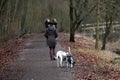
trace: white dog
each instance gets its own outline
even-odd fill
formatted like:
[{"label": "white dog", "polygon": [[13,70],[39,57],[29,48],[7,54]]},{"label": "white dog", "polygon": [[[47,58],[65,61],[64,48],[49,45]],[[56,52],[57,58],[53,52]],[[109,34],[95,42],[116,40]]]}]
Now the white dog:
[{"label": "white dog", "polygon": [[70,49],[70,46],[69,48],[69,52],[59,51],[56,53],[57,65],[57,67],[61,67],[65,66],[73,68],[71,67],[73,67],[75,63],[72,56]]}]

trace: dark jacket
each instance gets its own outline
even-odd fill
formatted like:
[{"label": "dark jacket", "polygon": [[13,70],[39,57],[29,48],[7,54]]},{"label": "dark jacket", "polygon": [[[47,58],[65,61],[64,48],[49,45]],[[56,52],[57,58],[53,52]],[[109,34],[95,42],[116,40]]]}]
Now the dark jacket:
[{"label": "dark jacket", "polygon": [[58,34],[56,30],[53,26],[52,24],[51,26],[49,26],[44,35],[47,39],[47,43],[49,47],[54,47],[56,44],[56,39],[58,36]]}]

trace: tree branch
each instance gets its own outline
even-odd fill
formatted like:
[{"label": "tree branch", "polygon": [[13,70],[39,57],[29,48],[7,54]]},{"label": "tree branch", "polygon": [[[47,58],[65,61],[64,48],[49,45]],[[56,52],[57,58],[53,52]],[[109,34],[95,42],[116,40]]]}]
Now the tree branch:
[{"label": "tree branch", "polygon": [[[79,26],[84,19],[89,16],[90,13],[94,10],[97,5],[94,5],[83,18],[78,20],[77,23],[77,25],[75,29],[78,29]],[[80,13],[79,16],[80,18]]]},{"label": "tree branch", "polygon": [[5,5],[7,1],[8,0],[3,0],[5,1],[2,1],[0,8],[0,13],[1,13],[3,8]]}]

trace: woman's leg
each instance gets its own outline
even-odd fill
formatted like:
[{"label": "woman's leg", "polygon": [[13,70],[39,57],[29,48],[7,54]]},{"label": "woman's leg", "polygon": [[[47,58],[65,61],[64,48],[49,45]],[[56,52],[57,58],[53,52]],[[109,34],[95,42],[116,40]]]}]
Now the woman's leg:
[{"label": "woman's leg", "polygon": [[55,60],[55,46],[51,47],[49,47],[50,49],[50,58],[51,60]]},{"label": "woman's leg", "polygon": [[53,59],[52,54],[52,49],[53,48],[49,47],[50,52],[49,50],[50,58],[51,61]]},{"label": "woman's leg", "polygon": [[53,48],[53,60],[55,60],[55,55],[56,57],[55,50],[55,45]]}]

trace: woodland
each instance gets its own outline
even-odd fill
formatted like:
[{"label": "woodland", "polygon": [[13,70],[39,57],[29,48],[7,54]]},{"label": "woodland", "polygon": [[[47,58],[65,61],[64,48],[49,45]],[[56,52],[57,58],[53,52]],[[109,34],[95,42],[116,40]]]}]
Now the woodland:
[{"label": "woodland", "polygon": [[[78,54],[73,54],[75,57],[76,62],[77,60],[76,66],[77,66],[73,72],[76,76],[76,80],[98,80],[99,77],[100,79],[101,80],[119,80],[120,78],[120,70],[119,72],[120,66],[120,56],[119,58],[120,52],[120,5],[119,0],[0,0],[0,70],[5,65],[12,61],[12,59],[19,49],[23,48],[23,44],[30,38],[36,34],[43,34],[45,31],[45,25],[44,23],[47,18],[52,19],[56,18],[58,27],[57,30],[60,34],[61,38],[60,39],[61,46],[66,45],[65,48],[70,45],[74,50],[72,51]],[[113,56],[113,58],[108,61],[104,62],[103,58],[97,58],[101,56],[99,55],[103,53],[109,53],[105,51],[111,51],[110,53],[118,55],[117,56],[117,58]],[[85,72],[80,69],[79,70],[79,66],[83,65],[82,68],[84,69],[89,66],[89,63],[93,64],[91,67],[93,71],[92,71],[88,68],[85,70],[91,71],[89,76],[86,72],[85,76],[79,76],[80,72]],[[91,56],[91,54],[86,54],[88,53],[93,53],[92,55],[94,54],[94,56]],[[116,71],[116,66],[113,65],[117,64],[117,69]],[[81,37],[80,38],[76,37],[77,35]],[[98,63],[99,61],[101,64],[100,66]],[[108,65],[112,63],[112,66]],[[113,67],[115,67],[115,70],[113,70]],[[104,76],[108,74],[110,75],[106,76]],[[95,55],[96,55],[98,56],[96,58]],[[87,63],[86,66],[84,63]],[[106,55],[105,60],[107,57]]]}]

